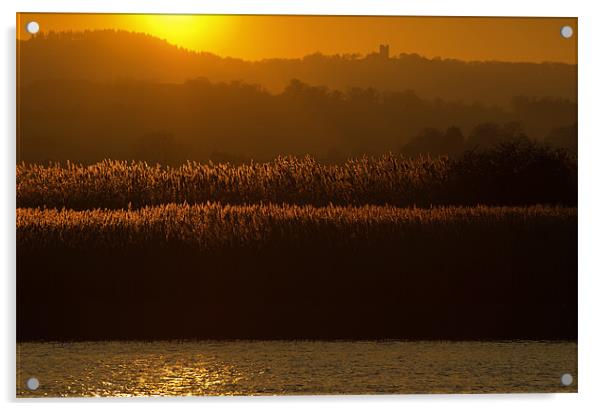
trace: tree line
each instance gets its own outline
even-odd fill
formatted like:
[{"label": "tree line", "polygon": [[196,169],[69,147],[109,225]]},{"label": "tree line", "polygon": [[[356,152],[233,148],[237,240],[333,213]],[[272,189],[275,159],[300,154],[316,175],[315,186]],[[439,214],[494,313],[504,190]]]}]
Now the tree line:
[{"label": "tree line", "polygon": [[340,162],[351,157],[399,152],[412,156],[420,154],[451,154],[524,134],[535,140],[547,139],[559,146],[576,145],[576,104],[566,99],[547,97],[518,97],[513,100],[511,108],[422,98],[412,90],[385,92],[370,88],[351,87],[344,91],[308,84],[294,78],[281,93],[272,93],[261,86],[242,82],[218,83],[201,78],[179,84],[171,84],[126,80],[112,82],[66,79],[45,80],[19,87],[20,103],[18,109],[18,160],[32,162],[65,161],[92,163],[108,158],[119,160],[140,160],[170,164],[180,164],[188,160],[222,162],[267,161],[279,155],[309,155],[326,162]]}]

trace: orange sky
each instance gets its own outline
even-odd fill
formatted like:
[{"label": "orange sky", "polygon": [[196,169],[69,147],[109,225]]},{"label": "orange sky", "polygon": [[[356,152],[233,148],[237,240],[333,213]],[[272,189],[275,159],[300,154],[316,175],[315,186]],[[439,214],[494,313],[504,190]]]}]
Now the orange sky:
[{"label": "orange sky", "polygon": [[[577,64],[577,18],[490,18],[468,17],[380,17],[282,16],[162,15],[22,13],[17,16],[17,36],[23,40],[30,36],[25,30],[26,23],[34,20],[39,23],[42,31],[54,31],[114,28],[149,33],[185,48],[252,60],[273,57],[299,57],[319,51],[325,54],[348,53],[368,53],[376,50],[381,42],[390,44],[391,54],[416,53],[429,57],[439,56],[467,60],[489,60],[537,62],[550,61]],[[560,37],[560,28],[565,25],[573,26],[575,34],[570,40]]]}]

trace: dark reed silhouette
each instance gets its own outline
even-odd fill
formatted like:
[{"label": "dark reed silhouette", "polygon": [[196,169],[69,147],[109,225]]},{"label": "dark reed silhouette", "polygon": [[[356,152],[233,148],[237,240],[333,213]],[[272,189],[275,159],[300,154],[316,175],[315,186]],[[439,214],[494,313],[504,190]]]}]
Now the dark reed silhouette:
[{"label": "dark reed silhouette", "polygon": [[19,274],[17,280],[17,332],[18,340],[226,338],[277,339],[288,338],[515,339],[576,339],[577,241],[576,209],[535,207],[406,209],[391,207],[329,207],[260,205],[244,206],[208,204],[204,205],[168,205],[136,210],[17,210],[17,246]]}]

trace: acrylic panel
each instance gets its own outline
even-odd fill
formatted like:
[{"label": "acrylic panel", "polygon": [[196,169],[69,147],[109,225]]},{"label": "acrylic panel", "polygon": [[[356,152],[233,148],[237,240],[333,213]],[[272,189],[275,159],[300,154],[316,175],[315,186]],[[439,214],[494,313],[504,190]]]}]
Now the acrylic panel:
[{"label": "acrylic panel", "polygon": [[210,15],[65,14],[23,13],[17,15],[17,161],[16,170],[17,308],[17,397],[124,396],[577,392],[577,18]]}]

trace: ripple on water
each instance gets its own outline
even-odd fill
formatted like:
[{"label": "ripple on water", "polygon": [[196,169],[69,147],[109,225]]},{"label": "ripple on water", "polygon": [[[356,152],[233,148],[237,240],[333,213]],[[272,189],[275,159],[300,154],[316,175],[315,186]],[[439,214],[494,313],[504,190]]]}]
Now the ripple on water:
[{"label": "ripple on water", "polygon": [[[503,392],[577,392],[577,344],[572,342],[528,341],[480,342],[415,342],[393,341],[378,342],[262,341],[198,341],[170,342],[153,342],[37,343],[18,343],[17,348],[17,395],[21,397],[42,396],[134,396],[233,395],[326,394]],[[39,378],[40,386],[34,391],[26,389],[26,380],[31,377]],[[573,375],[571,386],[563,386],[560,379],[565,372]]]}]

